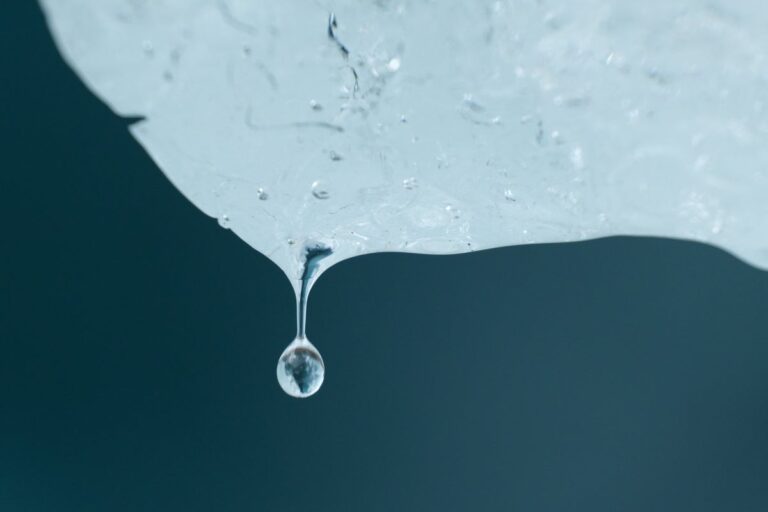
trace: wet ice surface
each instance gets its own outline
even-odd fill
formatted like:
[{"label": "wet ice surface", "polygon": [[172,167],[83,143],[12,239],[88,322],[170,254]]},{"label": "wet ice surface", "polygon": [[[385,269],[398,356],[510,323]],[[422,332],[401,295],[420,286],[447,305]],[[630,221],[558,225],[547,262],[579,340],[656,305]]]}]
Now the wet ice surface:
[{"label": "wet ice surface", "polygon": [[768,268],[768,8],[762,0],[664,1],[628,2],[621,0],[393,1],[108,0],[42,0],[55,39],[64,56],[91,89],[121,115],[146,117],[130,129],[167,176],[196,205],[278,264],[298,288],[305,244],[320,242],[335,250],[323,266],[360,253],[398,251],[444,254],[526,243],[572,241],[617,234],[654,235],[707,241],[729,250],[753,264]]}]

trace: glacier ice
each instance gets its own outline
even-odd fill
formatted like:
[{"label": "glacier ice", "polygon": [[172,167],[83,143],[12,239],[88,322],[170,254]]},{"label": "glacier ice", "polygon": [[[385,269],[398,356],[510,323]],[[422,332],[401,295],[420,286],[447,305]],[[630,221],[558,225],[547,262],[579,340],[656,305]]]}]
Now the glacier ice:
[{"label": "glacier ice", "polygon": [[144,117],[129,129],[172,182],[191,201],[280,266],[298,287],[305,245],[318,243],[334,248],[323,267],[358,254],[389,251],[447,254],[525,243],[572,241],[619,234],[664,236],[704,241],[723,247],[755,265],[768,268],[768,7],[763,0],[697,0],[628,2],[624,0],[333,0],[261,2],[250,0],[40,0],[59,51],[92,91],[120,115]]}]

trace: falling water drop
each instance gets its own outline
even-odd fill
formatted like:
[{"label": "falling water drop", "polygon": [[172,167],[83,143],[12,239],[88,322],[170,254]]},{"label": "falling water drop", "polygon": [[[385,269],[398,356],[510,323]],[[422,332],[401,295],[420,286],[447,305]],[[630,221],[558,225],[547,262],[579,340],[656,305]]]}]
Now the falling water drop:
[{"label": "falling water drop", "polygon": [[277,368],[277,378],[280,385],[285,392],[292,397],[301,398],[310,396],[319,390],[324,379],[324,365],[321,355],[308,339],[297,337],[284,351],[280,356]]},{"label": "falling water drop", "polygon": [[319,390],[324,380],[325,369],[323,360],[319,352],[306,337],[306,315],[308,294],[316,274],[318,262],[325,257],[331,254],[332,250],[324,245],[318,244],[305,247],[305,262],[297,304],[297,334],[293,342],[288,345],[279,358],[277,366],[277,380],[281,387],[288,395],[298,398],[305,398],[311,396]]}]

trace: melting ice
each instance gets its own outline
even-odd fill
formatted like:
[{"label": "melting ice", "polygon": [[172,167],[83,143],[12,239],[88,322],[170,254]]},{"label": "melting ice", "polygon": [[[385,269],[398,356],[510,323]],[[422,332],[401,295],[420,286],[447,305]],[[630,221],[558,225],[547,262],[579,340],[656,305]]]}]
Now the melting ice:
[{"label": "melting ice", "polygon": [[247,0],[41,0],[58,48],[86,84],[118,114],[145,118],[129,129],[185,197],[283,268],[300,296],[307,244],[320,244],[332,250],[315,271],[357,254],[386,251],[444,254],[526,243],[563,242],[620,234],[676,237],[713,243],[760,267],[768,267],[768,27],[768,11],[763,0],[696,0],[628,2],[623,0],[378,1],[341,0],[258,2]]}]

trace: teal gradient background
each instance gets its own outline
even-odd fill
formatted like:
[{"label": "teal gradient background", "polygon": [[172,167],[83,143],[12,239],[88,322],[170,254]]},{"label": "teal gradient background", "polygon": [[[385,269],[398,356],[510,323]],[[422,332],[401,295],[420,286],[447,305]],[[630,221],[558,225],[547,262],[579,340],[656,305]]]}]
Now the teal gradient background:
[{"label": "teal gradient background", "polygon": [[516,247],[456,256],[372,255],[343,262],[323,275],[310,295],[308,332],[327,362],[326,384],[316,397],[301,401],[285,397],[274,378],[277,357],[294,336],[295,303],[289,282],[275,265],[198,211],[176,191],[125,129],[129,121],[115,116],[86,89],[58,55],[34,1],[4,4],[0,21],[3,63],[0,78],[0,193],[3,230],[0,269],[0,512],[167,511],[590,511],[768,511],[768,275],[719,250],[695,243],[654,239],[615,238],[575,244]]}]

